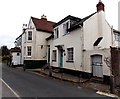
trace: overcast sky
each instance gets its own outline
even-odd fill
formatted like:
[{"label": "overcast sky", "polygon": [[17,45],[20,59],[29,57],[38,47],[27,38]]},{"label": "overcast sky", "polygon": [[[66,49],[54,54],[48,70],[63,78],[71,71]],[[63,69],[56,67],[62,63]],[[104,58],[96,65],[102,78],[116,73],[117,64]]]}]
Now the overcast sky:
[{"label": "overcast sky", "polygon": [[[45,14],[46,15],[48,20],[50,21],[57,22],[59,21],[68,15],[77,16],[75,17],[83,18],[95,12],[96,12],[96,4],[97,4],[99,0],[1,0],[0,3],[0,46],[3,45],[7,45],[9,48],[14,47],[14,42],[17,37],[22,33],[22,25],[24,24],[28,24],[29,21],[31,16],[38,18],[41,18],[41,15]],[[111,26],[113,25],[114,29],[118,29],[118,4],[119,0],[102,0],[102,1],[105,5],[105,11],[106,19]]]}]

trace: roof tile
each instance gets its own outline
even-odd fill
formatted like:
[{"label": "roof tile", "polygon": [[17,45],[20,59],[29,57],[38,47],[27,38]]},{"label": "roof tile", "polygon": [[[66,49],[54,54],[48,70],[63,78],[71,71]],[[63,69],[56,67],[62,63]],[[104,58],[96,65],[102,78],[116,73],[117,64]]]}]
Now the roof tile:
[{"label": "roof tile", "polygon": [[48,32],[53,33],[53,24],[54,26],[55,22],[48,21],[45,19],[40,19],[32,17],[31,17],[34,24],[35,24],[36,30],[40,31],[44,31]]}]

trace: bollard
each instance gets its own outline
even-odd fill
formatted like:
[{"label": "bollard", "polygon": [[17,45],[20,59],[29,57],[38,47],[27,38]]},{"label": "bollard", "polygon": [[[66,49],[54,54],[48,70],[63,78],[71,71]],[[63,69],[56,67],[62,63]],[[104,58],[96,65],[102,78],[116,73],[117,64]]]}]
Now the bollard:
[{"label": "bollard", "polygon": [[24,63],[23,66],[23,71],[26,71],[26,67]]},{"label": "bollard", "polygon": [[53,67],[49,66],[49,76],[52,77],[52,68]]}]

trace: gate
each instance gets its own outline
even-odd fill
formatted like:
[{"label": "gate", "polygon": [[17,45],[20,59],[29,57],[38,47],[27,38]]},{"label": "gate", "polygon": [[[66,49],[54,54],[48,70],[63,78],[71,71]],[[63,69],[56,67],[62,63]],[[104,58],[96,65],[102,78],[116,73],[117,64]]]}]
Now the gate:
[{"label": "gate", "polygon": [[92,68],[93,76],[97,77],[101,77],[102,79],[103,75],[103,70],[102,59],[102,55],[92,55],[91,58],[92,64]]}]

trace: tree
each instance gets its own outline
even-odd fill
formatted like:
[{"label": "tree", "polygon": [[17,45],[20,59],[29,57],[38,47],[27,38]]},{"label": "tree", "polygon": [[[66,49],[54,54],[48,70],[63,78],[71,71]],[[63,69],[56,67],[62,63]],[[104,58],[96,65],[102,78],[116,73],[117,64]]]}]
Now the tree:
[{"label": "tree", "polygon": [[1,52],[2,56],[6,56],[9,55],[9,48],[8,50],[7,46],[2,46],[1,49],[0,54]]}]

